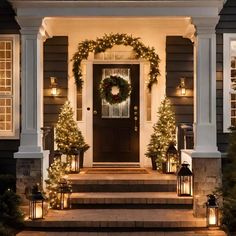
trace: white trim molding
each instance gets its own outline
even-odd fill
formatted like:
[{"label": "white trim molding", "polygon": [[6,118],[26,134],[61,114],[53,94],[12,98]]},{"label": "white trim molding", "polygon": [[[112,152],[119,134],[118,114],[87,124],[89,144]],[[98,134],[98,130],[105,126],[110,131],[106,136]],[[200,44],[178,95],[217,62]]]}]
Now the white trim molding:
[{"label": "white trim molding", "polygon": [[231,65],[231,61],[230,56],[231,58],[231,53],[230,44],[232,40],[236,40],[236,33],[227,33],[223,34],[223,130],[224,134],[229,132],[229,128],[231,125],[231,96],[230,98],[231,92],[231,69],[230,71]]}]

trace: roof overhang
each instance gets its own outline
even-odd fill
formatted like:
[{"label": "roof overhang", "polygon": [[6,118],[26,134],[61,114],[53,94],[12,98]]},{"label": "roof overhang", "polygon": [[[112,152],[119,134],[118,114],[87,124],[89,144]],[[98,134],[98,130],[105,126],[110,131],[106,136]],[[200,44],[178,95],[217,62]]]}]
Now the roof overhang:
[{"label": "roof overhang", "polygon": [[18,16],[56,17],[60,17],[93,16],[128,16],[132,17],[139,16],[179,16],[202,17],[217,17],[225,0],[153,0],[142,1],[136,0],[112,0],[114,1],[106,0],[97,1],[91,0],[78,1],[54,0],[9,0],[15,9]]}]

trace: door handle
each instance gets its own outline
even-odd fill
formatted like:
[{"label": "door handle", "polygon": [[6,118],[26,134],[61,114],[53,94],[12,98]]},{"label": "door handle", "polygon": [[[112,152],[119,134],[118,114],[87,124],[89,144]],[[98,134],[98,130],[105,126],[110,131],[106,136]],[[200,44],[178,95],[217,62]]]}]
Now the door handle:
[{"label": "door handle", "polygon": [[97,111],[95,109],[93,112],[94,115],[97,115]]}]

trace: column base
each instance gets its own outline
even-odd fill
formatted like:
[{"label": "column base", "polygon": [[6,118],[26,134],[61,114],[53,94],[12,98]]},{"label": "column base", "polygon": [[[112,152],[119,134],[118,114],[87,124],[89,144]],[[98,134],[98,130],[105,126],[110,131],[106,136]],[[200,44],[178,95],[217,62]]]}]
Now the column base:
[{"label": "column base", "polygon": [[16,161],[16,190],[17,194],[21,197],[23,206],[28,204],[27,194],[29,194],[29,192],[33,185],[38,184],[44,188],[45,186],[45,182],[44,182],[47,177],[47,169],[49,165],[49,151],[45,150],[45,151],[38,153],[30,153],[18,152],[14,154],[14,156],[17,160]]},{"label": "column base", "polygon": [[207,196],[208,194],[212,194],[216,189],[217,188],[221,186],[222,181],[221,158],[217,157],[195,157],[193,158],[192,159],[192,167],[194,176],[193,183],[193,208],[194,216],[197,217],[206,217],[206,206]]}]

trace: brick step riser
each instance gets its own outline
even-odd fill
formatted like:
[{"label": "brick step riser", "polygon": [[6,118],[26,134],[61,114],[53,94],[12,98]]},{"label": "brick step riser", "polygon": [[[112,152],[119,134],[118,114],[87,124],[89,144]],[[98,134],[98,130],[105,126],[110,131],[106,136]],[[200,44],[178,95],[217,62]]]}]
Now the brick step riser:
[{"label": "brick step riser", "polygon": [[166,222],[160,221],[156,222],[150,221],[140,221],[142,222],[136,221],[131,222],[123,221],[112,221],[106,222],[108,221],[98,221],[78,222],[80,221],[63,222],[63,224],[57,221],[44,222],[36,221],[30,221],[25,223],[25,229],[30,229],[44,231],[48,230],[51,231],[57,229],[57,231],[61,230],[66,231],[76,231],[80,230],[95,231],[100,230],[97,232],[106,231],[119,231],[123,230],[138,231],[146,231],[150,230],[165,231],[172,231],[199,230],[206,229],[206,222],[201,222],[197,227],[195,222],[188,221],[182,222],[176,222],[178,221],[170,222]]},{"label": "brick step riser", "polygon": [[150,184],[152,185],[147,184],[143,185],[139,184],[134,185],[126,184],[78,184],[72,184],[73,193],[74,192],[176,192],[176,185],[168,184],[163,185],[157,184]]},{"label": "brick step riser", "polygon": [[134,204],[126,203],[128,204],[102,204],[86,203],[88,204],[83,203],[79,204],[80,203],[72,203],[72,209],[192,209],[194,205],[190,204],[138,204],[140,203]]}]

